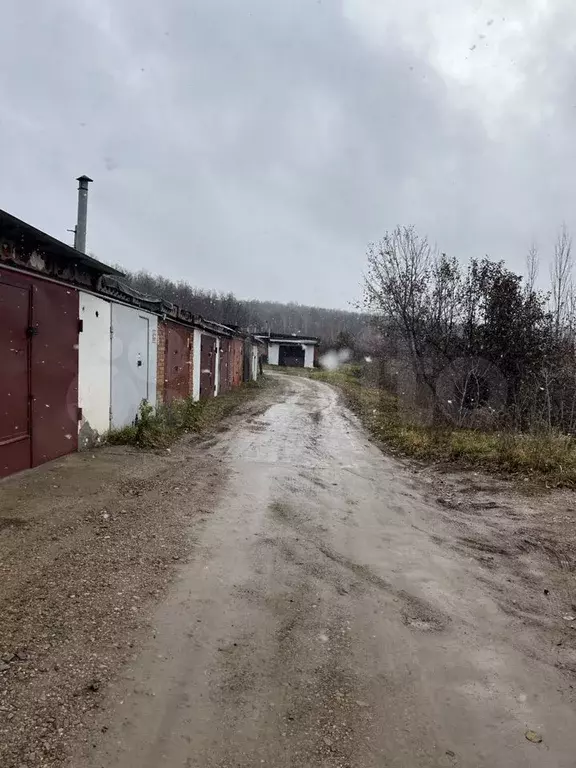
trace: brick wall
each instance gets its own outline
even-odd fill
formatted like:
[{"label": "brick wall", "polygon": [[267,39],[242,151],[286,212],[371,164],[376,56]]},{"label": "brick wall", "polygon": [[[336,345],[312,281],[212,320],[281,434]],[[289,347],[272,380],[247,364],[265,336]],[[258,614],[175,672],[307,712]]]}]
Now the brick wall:
[{"label": "brick wall", "polygon": [[160,406],[164,401],[165,385],[165,366],[166,334],[166,326],[164,322],[158,319],[157,344],[157,402]]}]

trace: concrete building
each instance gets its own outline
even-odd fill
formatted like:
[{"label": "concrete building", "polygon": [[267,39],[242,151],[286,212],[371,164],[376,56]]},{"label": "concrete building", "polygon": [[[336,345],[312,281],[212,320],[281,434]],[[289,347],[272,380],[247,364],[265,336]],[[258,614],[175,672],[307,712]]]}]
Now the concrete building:
[{"label": "concrete building", "polygon": [[267,361],[269,365],[278,366],[313,368],[316,363],[317,351],[319,343],[319,338],[311,337],[272,333],[266,334],[256,334],[256,338],[266,344],[267,352]]}]

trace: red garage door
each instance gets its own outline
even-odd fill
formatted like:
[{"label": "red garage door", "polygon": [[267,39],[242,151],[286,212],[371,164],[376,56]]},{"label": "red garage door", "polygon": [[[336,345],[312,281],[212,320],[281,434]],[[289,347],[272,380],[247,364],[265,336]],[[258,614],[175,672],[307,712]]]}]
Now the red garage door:
[{"label": "red garage door", "polygon": [[31,467],[30,418],[29,412],[30,400],[30,343],[27,333],[30,323],[31,302],[30,298],[31,286],[23,284],[14,284],[5,280],[0,283],[0,366],[2,370],[0,377],[0,477]]},{"label": "red garage door", "polygon": [[219,375],[219,393],[222,394],[228,391],[231,387],[232,368],[231,363],[231,343],[229,339],[225,338],[220,338],[220,352]]},{"label": "red garage door", "polygon": [[235,339],[231,342],[232,348],[232,369],[233,367],[232,385],[235,387],[239,386],[242,382],[243,374],[243,341],[240,339]]},{"label": "red garage door", "polygon": [[192,335],[185,328],[166,323],[165,336],[165,379],[164,402],[169,403],[176,399],[183,399],[191,396],[191,371]]},{"label": "red garage door", "polygon": [[213,397],[215,392],[215,374],[216,352],[216,338],[203,334],[201,335],[201,360],[200,383],[200,399]]},{"label": "red garage door", "polygon": [[32,421],[32,467],[77,450],[78,428],[78,356],[79,300],[77,291],[47,282],[35,281],[32,297],[33,334],[31,347]]},{"label": "red garage door", "polygon": [[0,409],[0,476],[38,465],[76,450],[78,427],[78,294],[76,290],[24,275],[2,270],[0,277],[0,401],[3,405]]}]

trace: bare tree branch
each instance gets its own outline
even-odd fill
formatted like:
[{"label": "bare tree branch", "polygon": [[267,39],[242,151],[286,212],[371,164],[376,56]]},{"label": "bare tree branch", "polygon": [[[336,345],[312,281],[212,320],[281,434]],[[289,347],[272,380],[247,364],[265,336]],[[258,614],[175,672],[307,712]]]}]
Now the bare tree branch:
[{"label": "bare tree branch", "polygon": [[552,296],[552,309],[556,334],[556,338],[560,337],[563,324],[567,317],[568,301],[572,276],[573,261],[572,256],[572,238],[565,224],[563,224],[557,237],[554,249],[554,255],[551,270]]},{"label": "bare tree branch", "polygon": [[526,257],[526,288],[529,293],[534,291],[539,272],[539,253],[537,245],[533,240]]}]

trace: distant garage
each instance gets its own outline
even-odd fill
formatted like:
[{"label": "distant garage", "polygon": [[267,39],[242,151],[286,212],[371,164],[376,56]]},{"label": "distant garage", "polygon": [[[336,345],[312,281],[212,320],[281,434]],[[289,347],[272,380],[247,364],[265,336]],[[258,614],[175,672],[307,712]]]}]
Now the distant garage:
[{"label": "distant garage", "polygon": [[319,339],[315,337],[302,337],[293,335],[277,334],[256,334],[256,338],[267,344],[267,363],[273,366],[313,368],[315,365]]}]

